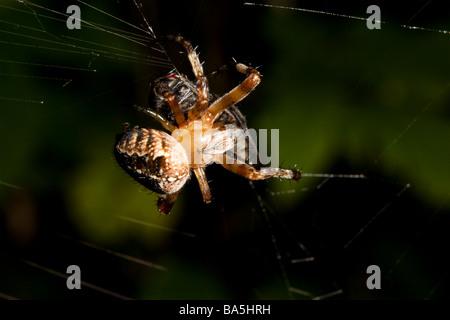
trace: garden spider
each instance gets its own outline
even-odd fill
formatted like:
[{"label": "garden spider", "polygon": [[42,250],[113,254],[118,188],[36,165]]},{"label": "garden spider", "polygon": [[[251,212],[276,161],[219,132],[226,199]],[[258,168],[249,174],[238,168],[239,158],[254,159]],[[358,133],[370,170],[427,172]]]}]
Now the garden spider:
[{"label": "garden spider", "polygon": [[227,151],[234,148],[237,136],[229,128],[234,126],[245,130],[245,120],[235,105],[244,98],[260,83],[261,77],[257,70],[239,63],[234,63],[237,71],[247,76],[243,82],[226,94],[215,100],[210,96],[206,78],[197,54],[190,43],[181,36],[168,38],[175,41],[184,47],[196,78],[196,84],[178,74],[172,73],[154,82],[153,89],[157,102],[156,109],[167,110],[167,116],[157,111],[146,108],[138,108],[159,121],[171,134],[158,130],[135,127],[131,130],[128,123],[124,124],[123,132],[118,136],[114,152],[119,165],[139,183],[158,194],[158,208],[160,213],[165,214],[169,213],[181,189],[189,178],[192,169],[199,183],[204,203],[213,201],[205,173],[205,167],[212,162],[218,162],[225,168],[250,180],[259,180],[275,177],[297,180],[301,177],[300,171],[277,168],[264,168],[258,169],[247,163],[237,162],[236,158],[230,157]]}]

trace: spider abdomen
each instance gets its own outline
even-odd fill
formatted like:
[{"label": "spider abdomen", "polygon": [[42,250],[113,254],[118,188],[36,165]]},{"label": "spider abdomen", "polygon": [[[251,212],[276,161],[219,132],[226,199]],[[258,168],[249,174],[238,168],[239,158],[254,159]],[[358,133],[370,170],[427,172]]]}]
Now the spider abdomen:
[{"label": "spider abdomen", "polygon": [[123,133],[118,138],[114,152],[118,163],[128,174],[145,187],[155,192],[162,194],[171,194],[176,192],[183,187],[189,177],[190,169],[188,157],[182,145],[176,141],[173,137],[164,132],[156,130],[136,127]]}]

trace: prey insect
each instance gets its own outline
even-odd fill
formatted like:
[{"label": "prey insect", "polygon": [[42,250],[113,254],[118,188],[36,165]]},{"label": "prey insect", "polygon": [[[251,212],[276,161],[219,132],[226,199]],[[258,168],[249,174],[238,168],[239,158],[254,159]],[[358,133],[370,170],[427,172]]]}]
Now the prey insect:
[{"label": "prey insect", "polygon": [[[159,121],[170,134],[159,130],[136,127],[130,128],[129,124],[125,122],[122,133],[118,135],[114,151],[118,163],[128,174],[145,187],[158,194],[158,209],[163,214],[169,213],[180,191],[189,179],[193,170],[198,181],[204,202],[211,203],[212,197],[205,172],[206,166],[214,162],[219,163],[225,168],[249,180],[259,180],[275,177],[296,180],[301,178],[301,171],[276,168],[258,168],[251,164],[239,161],[227,152],[236,147],[236,141],[241,135],[234,132],[243,132],[247,129],[245,119],[235,105],[245,98],[261,82],[261,75],[257,70],[240,63],[235,63],[236,70],[246,76],[243,82],[221,97],[215,99],[209,92],[208,83],[198,56],[191,44],[181,36],[170,38],[184,47],[196,79],[196,83],[177,73],[170,73],[154,82],[153,89],[156,100],[154,109],[146,108],[138,109]],[[232,129],[242,129],[237,131]]]}]

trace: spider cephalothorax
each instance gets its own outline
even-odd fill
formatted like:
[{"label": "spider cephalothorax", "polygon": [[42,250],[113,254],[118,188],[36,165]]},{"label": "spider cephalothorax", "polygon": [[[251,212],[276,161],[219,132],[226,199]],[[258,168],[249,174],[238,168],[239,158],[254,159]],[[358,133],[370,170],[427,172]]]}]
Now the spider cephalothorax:
[{"label": "spider cephalothorax", "polygon": [[[171,73],[153,82],[152,86],[155,97],[155,110],[139,108],[160,122],[172,135],[158,130],[135,127],[131,130],[128,124],[124,125],[123,131],[118,137],[115,149],[115,156],[121,167],[137,181],[147,188],[159,194],[158,203],[159,212],[168,214],[181,189],[189,178],[192,168],[199,183],[204,202],[208,203],[213,200],[205,174],[205,167],[212,162],[219,163],[227,169],[250,180],[259,180],[274,177],[297,180],[302,176],[298,170],[290,170],[278,168],[256,168],[248,163],[248,147],[239,149],[236,145],[236,141],[245,139],[246,125],[245,120],[235,104],[245,98],[260,82],[261,76],[257,70],[239,63],[235,64],[237,71],[246,75],[246,79],[239,85],[223,96],[215,99],[210,95],[203,69],[191,44],[182,37],[169,37],[178,42],[185,48],[196,79],[195,83],[176,73]],[[232,150],[238,150],[236,154],[229,155]]]}]

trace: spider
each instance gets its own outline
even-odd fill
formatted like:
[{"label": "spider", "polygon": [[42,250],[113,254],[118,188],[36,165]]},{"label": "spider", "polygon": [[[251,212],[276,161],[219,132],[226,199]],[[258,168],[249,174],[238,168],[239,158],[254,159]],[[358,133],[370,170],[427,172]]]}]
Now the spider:
[{"label": "spider", "polygon": [[136,127],[131,129],[128,123],[124,123],[122,133],[118,135],[114,153],[118,163],[128,174],[145,187],[159,194],[157,205],[160,213],[168,215],[181,189],[189,179],[193,170],[198,181],[204,202],[209,203],[213,200],[205,174],[205,167],[209,164],[215,162],[234,173],[250,180],[260,180],[272,177],[299,180],[301,176],[301,171],[276,168],[257,168],[251,164],[236,161],[238,157],[232,157],[226,152],[235,147],[237,137],[230,128],[241,128],[241,133],[246,131],[245,119],[235,105],[246,97],[261,82],[261,75],[257,70],[240,63],[234,63],[236,70],[246,76],[244,81],[226,94],[216,99],[210,95],[206,77],[198,56],[190,42],[179,36],[169,36],[169,38],[184,47],[196,79],[195,83],[183,76],[173,72],[154,82],[153,89],[156,100],[156,110],[138,107],[138,109],[156,119],[170,134],[159,130]]}]

